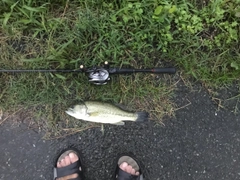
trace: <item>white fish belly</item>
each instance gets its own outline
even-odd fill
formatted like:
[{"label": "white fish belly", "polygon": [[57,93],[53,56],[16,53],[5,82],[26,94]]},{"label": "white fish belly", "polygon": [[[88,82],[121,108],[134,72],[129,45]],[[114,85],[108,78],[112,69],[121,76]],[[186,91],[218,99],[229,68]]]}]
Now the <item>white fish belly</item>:
[{"label": "white fish belly", "polygon": [[104,123],[113,124],[117,123],[121,121],[135,121],[137,117],[134,117],[134,115],[128,117],[118,116],[111,114],[105,114],[107,115],[102,114],[98,116],[91,116],[91,115],[85,118],[84,120],[93,122]]}]

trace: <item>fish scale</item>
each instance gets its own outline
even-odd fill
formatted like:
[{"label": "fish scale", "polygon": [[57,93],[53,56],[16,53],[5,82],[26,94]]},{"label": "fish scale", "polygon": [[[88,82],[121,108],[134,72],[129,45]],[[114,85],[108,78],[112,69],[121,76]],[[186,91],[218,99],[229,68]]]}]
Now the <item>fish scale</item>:
[{"label": "fish scale", "polygon": [[[94,112],[100,112],[104,114],[104,113],[109,114],[121,116],[132,117],[134,117],[133,113],[130,113],[120,109],[121,108],[118,108],[110,104],[106,103],[98,102],[86,101],[85,104],[87,108],[87,112],[89,113]],[[135,116],[136,118],[136,115]]]}]

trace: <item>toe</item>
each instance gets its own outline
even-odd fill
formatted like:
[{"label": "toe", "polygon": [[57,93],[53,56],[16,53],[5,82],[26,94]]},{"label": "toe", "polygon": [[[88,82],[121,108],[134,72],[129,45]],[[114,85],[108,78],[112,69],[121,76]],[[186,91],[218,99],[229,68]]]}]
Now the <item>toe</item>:
[{"label": "toe", "polygon": [[126,172],[130,173],[130,175],[133,169],[129,164],[126,168]]},{"label": "toe", "polygon": [[62,167],[60,162],[57,162],[57,167],[60,168]]},{"label": "toe", "polygon": [[141,174],[138,172],[136,172],[136,175],[139,176]]},{"label": "toe", "polygon": [[126,171],[126,169],[128,166],[129,165],[125,162],[123,162],[120,166],[120,168],[124,171]]},{"label": "toe", "polygon": [[136,174],[135,168],[134,170],[132,167],[131,172],[131,174],[134,175]]},{"label": "toe", "polygon": [[71,164],[71,161],[69,156],[67,156],[63,159],[65,159],[65,165],[67,166]]},{"label": "toe", "polygon": [[70,162],[73,163],[77,161],[78,161],[79,158],[78,157],[75,153],[72,152],[69,154]]},{"label": "toe", "polygon": [[66,166],[65,159],[62,159],[60,163],[62,167],[65,167]]}]

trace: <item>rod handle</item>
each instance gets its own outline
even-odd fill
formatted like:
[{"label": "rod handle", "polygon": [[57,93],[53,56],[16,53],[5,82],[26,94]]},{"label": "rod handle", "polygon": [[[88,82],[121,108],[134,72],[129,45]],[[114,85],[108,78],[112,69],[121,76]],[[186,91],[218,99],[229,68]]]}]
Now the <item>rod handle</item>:
[{"label": "rod handle", "polygon": [[167,73],[172,74],[176,73],[176,68],[170,67],[172,68],[157,68],[141,69],[135,69],[119,68],[110,68],[109,71],[110,74],[115,74],[115,73],[117,74],[132,73],[142,72],[149,73],[159,74],[163,73]]},{"label": "rod handle", "polygon": [[169,68],[153,68],[148,70],[152,72],[151,73],[159,74],[164,73],[175,74],[176,72],[176,68],[173,67]]},{"label": "rod handle", "polygon": [[110,73],[124,74],[127,73],[134,73],[135,71],[135,69],[121,68],[113,68],[112,71],[110,69]]}]

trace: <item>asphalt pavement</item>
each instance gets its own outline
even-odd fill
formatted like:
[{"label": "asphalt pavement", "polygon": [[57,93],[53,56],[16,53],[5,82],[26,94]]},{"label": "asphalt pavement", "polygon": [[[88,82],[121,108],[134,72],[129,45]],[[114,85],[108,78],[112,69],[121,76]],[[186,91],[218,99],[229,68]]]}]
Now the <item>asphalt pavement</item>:
[{"label": "asphalt pavement", "polygon": [[213,102],[207,92],[198,85],[191,90],[183,86],[179,86],[176,92],[175,101],[179,107],[183,107],[176,111],[176,117],[164,118],[164,125],[157,125],[153,121],[143,124],[128,123],[124,126],[105,125],[104,135],[99,128],[95,128],[60,139],[48,140],[43,140],[43,134],[35,130],[29,129],[27,125],[23,123],[15,124],[9,120],[0,126],[0,147],[1,151],[0,160],[0,180],[48,180],[53,179],[53,173],[52,171],[54,158],[62,149],[71,146],[81,149],[85,176],[87,180],[110,180],[113,173],[115,159],[118,154],[124,152],[132,152],[141,162],[146,180],[235,180],[240,179],[240,115],[225,109],[218,110],[218,106]]}]

